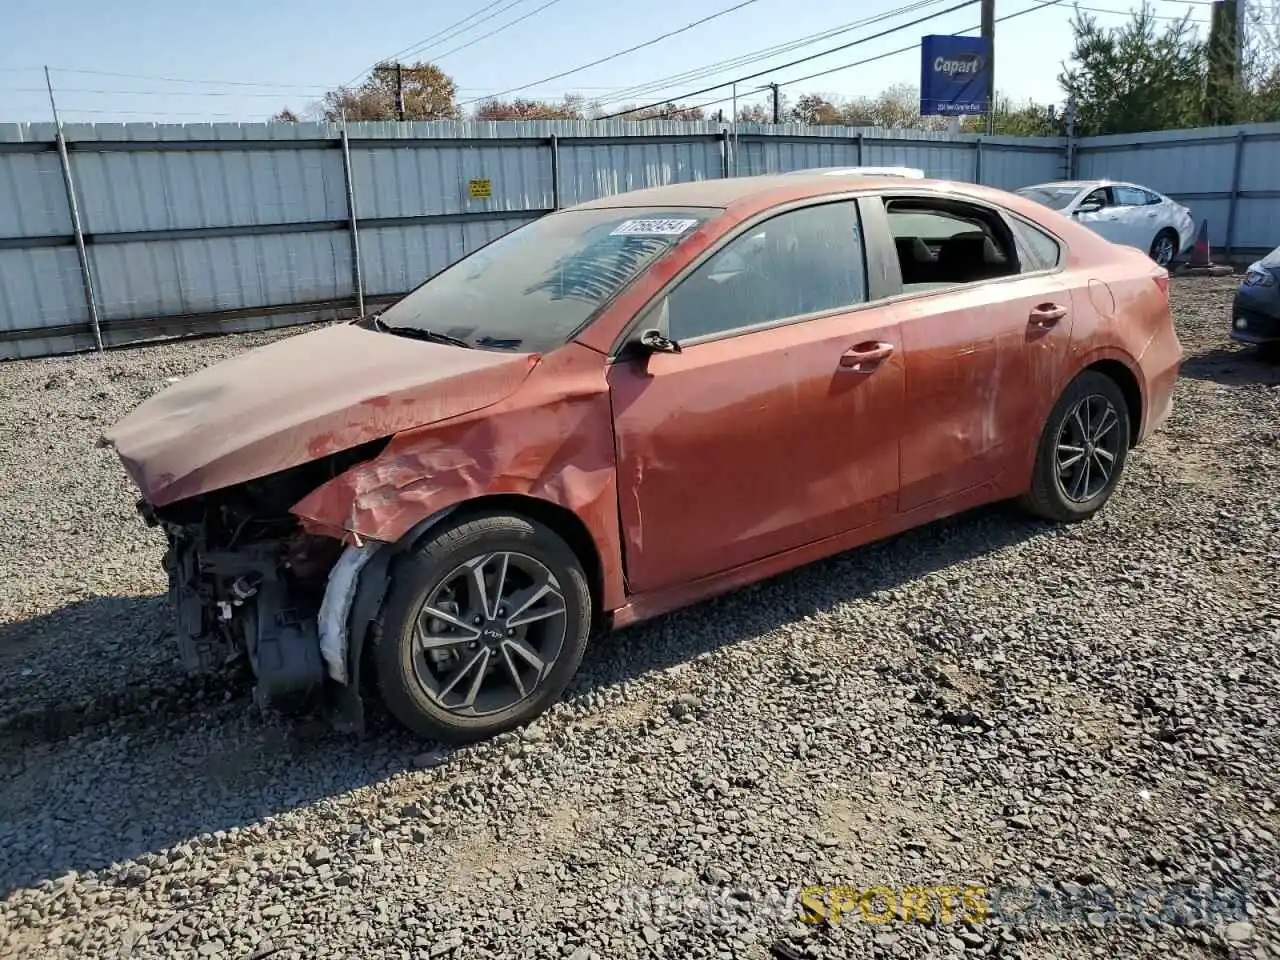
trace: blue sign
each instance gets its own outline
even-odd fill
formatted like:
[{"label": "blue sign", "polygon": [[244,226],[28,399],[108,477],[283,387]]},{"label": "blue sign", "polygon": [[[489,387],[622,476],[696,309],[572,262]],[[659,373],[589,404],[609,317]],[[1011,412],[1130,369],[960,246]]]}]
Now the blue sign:
[{"label": "blue sign", "polygon": [[921,52],[920,115],[945,115],[949,116],[983,114],[987,112],[991,86],[989,45],[985,38],[945,35],[929,35],[922,38]]}]

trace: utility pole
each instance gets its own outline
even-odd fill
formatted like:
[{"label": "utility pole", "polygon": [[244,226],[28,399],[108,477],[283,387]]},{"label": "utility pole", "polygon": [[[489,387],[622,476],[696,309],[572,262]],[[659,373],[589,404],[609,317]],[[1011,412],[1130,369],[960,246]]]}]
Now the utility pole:
[{"label": "utility pole", "polygon": [[1235,0],[1235,48],[1234,52],[1235,80],[1237,84],[1245,83],[1244,66],[1248,4],[1247,0]]},{"label": "utility pole", "polygon": [[772,122],[778,125],[781,121],[780,96],[779,84],[770,82],[769,86],[772,91]]},{"label": "utility pole", "polygon": [[403,65],[397,61],[394,65],[388,64],[383,64],[373,68],[374,72],[383,72],[394,69],[395,83],[395,110],[399,121],[405,121],[405,108],[403,78]]},{"label": "utility pole", "polygon": [[987,67],[989,91],[987,99],[987,120],[986,127],[987,135],[992,135],[994,131],[994,113],[996,89],[995,56],[995,0],[981,0],[981,36],[985,40],[988,51]]}]

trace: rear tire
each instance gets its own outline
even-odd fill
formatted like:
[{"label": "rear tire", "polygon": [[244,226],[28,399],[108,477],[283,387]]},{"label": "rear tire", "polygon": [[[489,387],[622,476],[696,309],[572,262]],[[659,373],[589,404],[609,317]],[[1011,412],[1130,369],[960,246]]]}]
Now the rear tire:
[{"label": "rear tire", "polygon": [[1152,242],[1149,255],[1158,265],[1167,269],[1172,265],[1179,252],[1179,237],[1176,232],[1168,227],[1158,232]]},{"label": "rear tire", "polygon": [[1063,523],[1079,522],[1092,516],[1106,503],[1119,483],[1128,455],[1131,419],[1125,396],[1113,379],[1095,370],[1086,370],[1076,377],[1066,388],[1048,417],[1039,440],[1030,491],[1019,501],[1022,507],[1035,516]]},{"label": "rear tire", "polygon": [[588,583],[576,555],[554,531],[517,515],[492,514],[441,527],[394,568],[382,627],[374,654],[379,693],[391,714],[416,735],[450,744],[486,739],[531,721],[559,699],[580,665],[590,631],[592,604]]}]

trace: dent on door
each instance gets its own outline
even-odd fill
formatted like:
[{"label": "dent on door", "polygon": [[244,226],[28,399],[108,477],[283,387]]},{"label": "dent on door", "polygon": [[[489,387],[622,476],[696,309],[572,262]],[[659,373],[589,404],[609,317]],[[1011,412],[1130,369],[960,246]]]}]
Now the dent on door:
[{"label": "dent on door", "polygon": [[902,447],[900,509],[905,511],[1002,478],[1034,443],[1067,361],[1071,334],[1072,300],[1064,282],[1037,277],[964,290],[903,304],[902,330],[907,356],[907,402]]}]

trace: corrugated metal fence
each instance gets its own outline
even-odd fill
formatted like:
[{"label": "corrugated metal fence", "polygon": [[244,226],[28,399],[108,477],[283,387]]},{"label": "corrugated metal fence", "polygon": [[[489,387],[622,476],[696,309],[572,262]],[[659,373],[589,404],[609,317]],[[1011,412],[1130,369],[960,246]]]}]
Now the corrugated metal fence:
[{"label": "corrugated metal fence", "polygon": [[[343,129],[331,124],[64,125],[65,163],[52,124],[0,124],[0,359],[94,348],[95,324],[105,345],[189,333],[255,329],[354,314],[360,307],[388,302],[479,245],[555,208],[650,185],[842,164],[898,164],[920,167],[933,177],[975,181],[1006,188],[1062,177],[1072,152],[1083,176],[1097,168],[1119,177],[1129,172],[1130,154],[1107,142],[998,138],[846,128],[658,122],[366,123]],[[1189,198],[1203,196],[1215,231],[1223,230],[1219,206],[1238,210],[1237,245],[1265,245],[1264,230],[1280,211],[1245,213],[1268,169],[1280,169],[1280,127],[1201,132],[1139,148],[1134,178]],[[1206,151],[1204,161],[1171,163],[1172,187],[1159,181],[1145,159],[1175,147]],[[67,173],[74,185],[75,213],[67,189]]]},{"label": "corrugated metal fence", "polygon": [[[840,164],[911,164],[938,176],[1012,187],[1062,174],[1062,144],[1057,140],[1025,141],[835,128],[740,126],[732,133],[715,123],[617,122],[355,123],[346,130],[330,124],[64,125],[63,133],[92,289],[88,297],[53,124],[0,125],[0,357],[32,356],[94,348],[93,312],[105,345],[184,333],[254,329],[340,316],[394,298],[486,241],[561,206],[651,185]],[[488,181],[489,197],[482,188],[469,189],[473,180]]]}]

